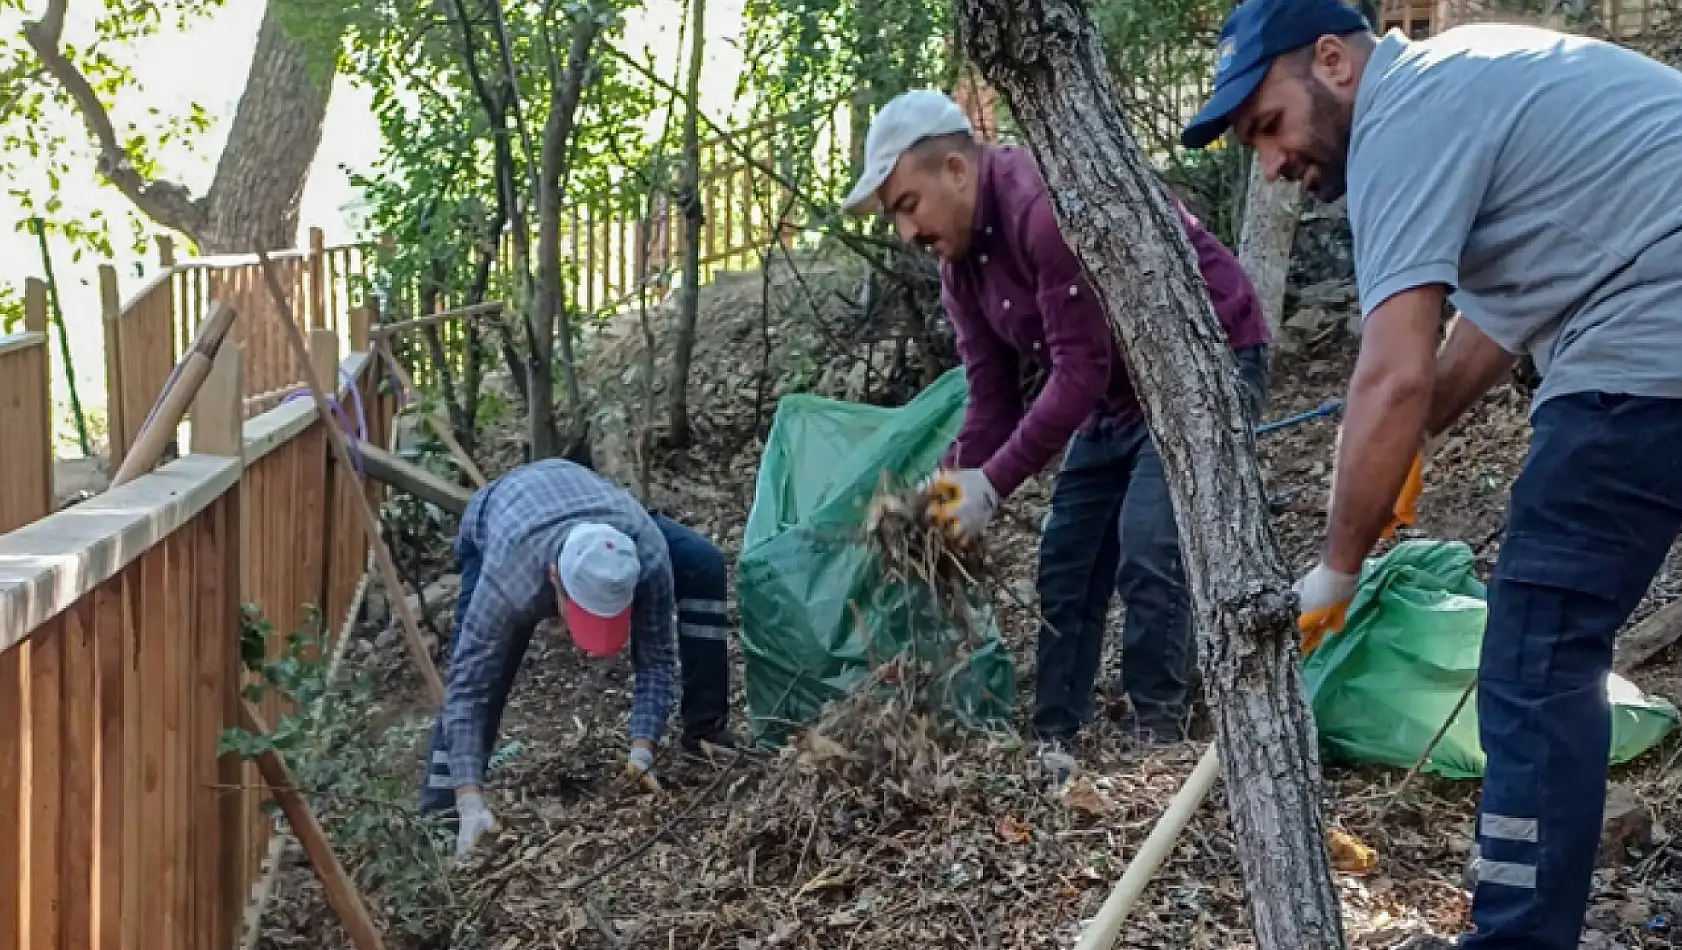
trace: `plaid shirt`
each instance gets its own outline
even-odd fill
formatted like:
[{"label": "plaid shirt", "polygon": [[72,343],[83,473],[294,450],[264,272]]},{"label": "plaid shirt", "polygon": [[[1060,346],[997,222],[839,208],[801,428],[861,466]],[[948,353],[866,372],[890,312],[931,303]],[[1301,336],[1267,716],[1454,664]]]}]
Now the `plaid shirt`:
[{"label": "plaid shirt", "polygon": [[520,465],[475,494],[462,518],[461,538],[481,552],[480,578],[467,597],[452,654],[442,715],[453,785],[479,784],[488,753],[486,725],[494,711],[489,708],[494,683],[511,658],[508,654],[516,631],[557,614],[557,598],[548,574],[570,529],[586,521],[607,524],[626,534],[636,545],[642,570],[634,599],[630,643],[634,674],[634,692],[630,722],[631,739],[660,741],[678,689],[672,570],[664,537],[644,508],[630,495],[589,470],[560,458]]}]

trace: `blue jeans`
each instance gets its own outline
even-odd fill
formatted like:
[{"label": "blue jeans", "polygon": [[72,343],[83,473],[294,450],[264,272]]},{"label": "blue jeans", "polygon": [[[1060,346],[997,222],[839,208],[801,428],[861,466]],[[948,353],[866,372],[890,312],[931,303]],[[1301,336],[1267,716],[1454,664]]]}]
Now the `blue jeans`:
[{"label": "blue jeans", "polygon": [[[1038,569],[1038,594],[1044,623],[1039,634],[1034,730],[1038,738],[1068,742],[1093,715],[1095,679],[1101,662],[1106,616],[1113,593],[1119,592],[1125,607],[1121,687],[1131,701],[1139,725],[1167,738],[1180,735],[1192,659],[1190,609],[1175,520],[1162,464],[1144,421],[1119,426],[1100,422],[1081,431],[1071,441],[1053,489],[1050,514],[1043,530]],[[1235,351],[1250,422],[1258,421],[1267,389],[1267,353],[1265,347]]]},{"label": "blue jeans", "polygon": [[[666,541],[672,567],[678,626],[678,648],[682,682],[680,705],[684,744],[718,735],[728,726],[730,679],[728,655],[728,568],[722,552],[701,534],[657,513],[654,520]],[[440,811],[454,806],[454,786],[449,773],[448,753],[440,718],[432,729],[427,771],[421,795],[422,811]],[[516,641],[494,683],[486,723],[485,750],[493,749],[510,691],[534,631],[535,625],[509,631]],[[482,569],[482,555],[463,533],[457,539],[455,551],[461,578],[461,587],[451,631],[458,631]]]},{"label": "blue jeans", "polygon": [[1478,679],[1480,738],[1487,760],[1478,824],[1479,862],[1471,916],[1475,931],[1460,944],[1469,950],[1574,950],[1578,946],[1600,836],[1610,751],[1611,719],[1605,688],[1613,657],[1614,638],[1648,588],[1682,527],[1682,401],[1584,392],[1550,399],[1534,411],[1531,449],[1512,491],[1506,536],[1489,588],[1488,613]]}]

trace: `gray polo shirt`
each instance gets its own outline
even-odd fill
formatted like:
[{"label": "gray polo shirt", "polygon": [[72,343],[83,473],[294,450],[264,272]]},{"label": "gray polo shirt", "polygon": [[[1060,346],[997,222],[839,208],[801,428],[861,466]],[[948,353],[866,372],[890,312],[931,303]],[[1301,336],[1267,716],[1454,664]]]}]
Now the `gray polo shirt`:
[{"label": "gray polo shirt", "polygon": [[1600,41],[1529,27],[1490,24],[1457,27],[1426,41],[1410,41],[1394,30],[1381,40],[1364,73],[1356,99],[1348,171],[1348,202],[1363,318],[1395,293],[1430,283],[1445,283],[1458,310],[1510,353],[1531,355],[1544,377],[1532,407],[1554,396],[1588,390],[1682,399],[1682,73],[1636,53]]}]

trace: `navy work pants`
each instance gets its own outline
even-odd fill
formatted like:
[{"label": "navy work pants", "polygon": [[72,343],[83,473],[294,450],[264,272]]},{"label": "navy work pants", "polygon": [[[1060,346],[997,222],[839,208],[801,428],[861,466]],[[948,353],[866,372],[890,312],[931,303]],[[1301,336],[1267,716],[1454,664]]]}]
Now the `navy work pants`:
[{"label": "navy work pants", "polygon": [[[716,736],[728,726],[730,679],[728,652],[728,574],[724,554],[702,535],[658,513],[653,517],[667,543],[673,574],[678,627],[678,647],[682,687],[680,705],[684,743]],[[448,753],[440,719],[433,727],[421,804],[422,811],[436,811],[454,807],[454,787],[449,774]],[[516,641],[504,668],[498,672],[486,722],[485,750],[492,751],[509,694],[534,630],[530,627],[511,632]],[[451,630],[458,631],[481,570],[481,553],[464,537],[457,537],[456,554],[462,582]]]},{"label": "navy work pants", "polygon": [[1682,401],[1600,393],[1581,393],[1552,398],[1536,409],[1531,450],[1513,487],[1506,536],[1491,583],[1478,683],[1480,737],[1487,761],[1477,828],[1479,862],[1471,916],[1475,931],[1460,944],[1469,950],[1576,950],[1589,895],[1605,803],[1611,726],[1606,684],[1613,658],[1614,637],[1645,593],[1682,526]]},{"label": "navy work pants", "polygon": [[[1144,421],[1119,426],[1098,421],[1073,437],[1054,486],[1050,512],[1043,530],[1038,564],[1038,595],[1044,623],[1038,637],[1034,732],[1040,738],[1068,742],[1093,715],[1095,679],[1101,662],[1105,622],[1112,596],[1119,592],[1125,607],[1121,688],[1130,698],[1139,726],[1171,740],[1181,735],[1188,681],[1195,653],[1191,638],[1190,608],[1173,510],[1160,458]],[[1259,418],[1266,395],[1268,361],[1265,347],[1235,352],[1250,422]]]}]

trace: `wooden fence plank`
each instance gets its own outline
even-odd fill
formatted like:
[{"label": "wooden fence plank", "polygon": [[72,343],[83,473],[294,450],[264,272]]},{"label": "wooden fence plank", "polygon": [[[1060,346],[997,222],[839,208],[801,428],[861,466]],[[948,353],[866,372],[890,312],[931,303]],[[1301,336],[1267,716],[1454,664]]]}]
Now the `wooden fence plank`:
[{"label": "wooden fence plank", "polygon": [[124,572],[121,593],[121,645],[119,661],[122,667],[122,768],[121,891],[120,895],[122,950],[133,950],[142,946],[146,889],[142,828],[145,814],[142,799],[144,787],[144,734],[141,696],[142,648],[140,626],[145,617],[142,606],[146,580],[144,567],[137,565]]},{"label": "wooden fence plank", "polygon": [[160,545],[139,562],[142,588],[138,621],[139,674],[133,679],[139,693],[140,777],[136,823],[140,828],[137,872],[151,887],[140,890],[140,931],[143,948],[162,950],[175,946],[166,932],[166,902],[157,898],[156,891],[165,880],[167,830],[162,826],[166,807],[163,693],[171,687],[165,681],[166,660],[161,642],[171,625],[167,547]]},{"label": "wooden fence plank", "polygon": [[100,586],[93,595],[94,613],[93,671],[95,696],[93,849],[95,866],[91,884],[92,924],[90,930],[96,947],[107,950],[123,947],[122,889],[125,761],[124,744],[125,642],[132,645],[131,624],[125,623],[129,611],[127,587],[128,571]]},{"label": "wooden fence plank", "polygon": [[61,937],[61,844],[63,819],[61,785],[64,768],[61,705],[61,680],[64,664],[63,616],[36,630],[22,646],[26,658],[29,700],[24,725],[30,747],[27,771],[27,867],[22,877],[26,894],[27,946],[31,948],[57,948]]},{"label": "wooden fence plank", "polygon": [[95,732],[96,695],[94,689],[94,662],[95,604],[93,598],[84,598],[75,609],[65,612],[59,636],[64,643],[60,688],[60,714],[62,726],[62,811],[60,904],[62,937],[65,950],[93,947],[93,904]]},{"label": "wooden fence plank", "polygon": [[[0,729],[0,816],[23,816],[27,800],[25,791],[26,763],[29,750],[22,725],[26,722],[29,688],[22,649],[0,651],[0,723],[17,724]],[[27,824],[22,820],[0,820],[0,881],[23,882],[23,845]],[[24,891],[22,886],[0,887],[0,947],[24,947]]]},{"label": "wooden fence plank", "polygon": [[0,462],[0,535],[38,520],[51,512],[52,498],[50,403],[48,397],[49,352],[45,333],[28,331],[0,337],[0,432],[5,433],[6,451]]}]

